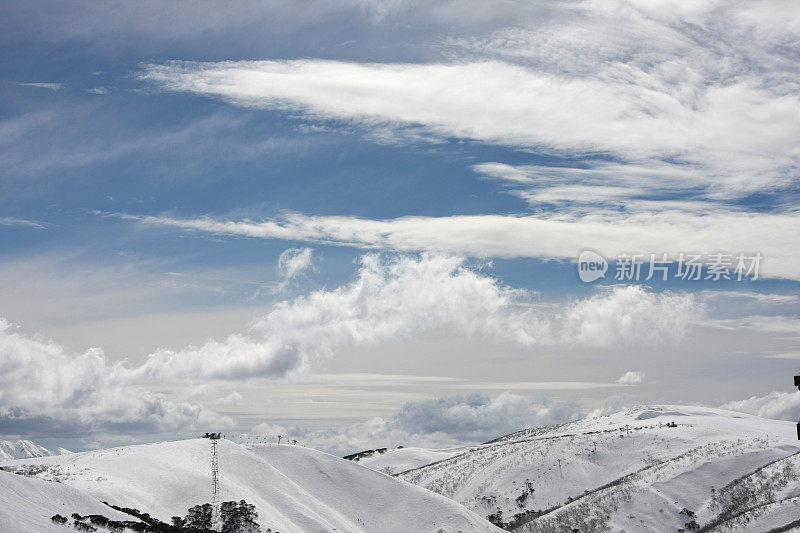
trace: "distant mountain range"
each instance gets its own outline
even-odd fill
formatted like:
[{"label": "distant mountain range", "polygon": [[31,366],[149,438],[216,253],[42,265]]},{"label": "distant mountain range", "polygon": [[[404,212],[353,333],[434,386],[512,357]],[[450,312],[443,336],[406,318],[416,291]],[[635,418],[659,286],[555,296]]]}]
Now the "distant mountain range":
[{"label": "distant mountain range", "polygon": [[15,459],[42,457],[65,454],[71,452],[62,448],[58,448],[52,451],[29,440],[16,440],[12,441],[6,440],[0,440],[0,461],[5,461]]}]

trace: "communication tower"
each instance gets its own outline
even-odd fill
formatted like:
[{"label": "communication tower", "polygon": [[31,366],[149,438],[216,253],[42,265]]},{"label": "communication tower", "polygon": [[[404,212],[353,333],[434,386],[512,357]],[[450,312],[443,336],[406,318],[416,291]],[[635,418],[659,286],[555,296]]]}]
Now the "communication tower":
[{"label": "communication tower", "polygon": [[211,469],[212,491],[212,497],[211,501],[212,509],[212,520],[215,525],[219,520],[219,469],[217,445],[220,438],[221,433],[207,433],[202,437],[210,439],[211,451]]}]

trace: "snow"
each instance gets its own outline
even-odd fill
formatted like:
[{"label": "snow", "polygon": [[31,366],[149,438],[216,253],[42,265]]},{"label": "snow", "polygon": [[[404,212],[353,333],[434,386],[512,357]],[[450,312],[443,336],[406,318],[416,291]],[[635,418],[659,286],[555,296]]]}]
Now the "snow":
[{"label": "snow", "polygon": [[49,450],[28,440],[18,440],[14,441],[0,440],[0,461],[11,460],[20,458],[41,457],[71,452],[62,448],[52,451]]},{"label": "snow", "polygon": [[[711,508],[713,489],[717,490],[773,461],[785,466],[799,456],[789,457],[800,450],[796,437],[795,424],[718,409],[687,406],[652,406],[636,408],[604,417],[589,418],[555,427],[525,430],[470,449],[441,461],[400,473],[399,478],[415,483],[453,499],[485,517],[501,510],[504,523],[527,511],[550,511],[539,518],[520,519],[519,531],[548,531],[576,527],[583,531],[675,531],[691,521],[690,517],[678,513],[685,507],[697,514],[697,521],[702,525],[713,520],[721,510]],[[789,500],[752,518],[757,521],[769,519],[776,524],[796,508]],[[789,498],[793,490],[800,494],[800,463],[787,483],[784,496],[776,495],[774,499]],[[369,466],[402,463],[401,450],[390,450]]]},{"label": "snow", "polygon": [[[244,499],[255,505],[262,527],[283,533],[344,531],[353,532],[494,532],[500,531],[480,517],[447,498],[348,461],[311,449],[289,445],[263,445],[247,448],[225,440],[219,440],[219,457],[221,501]],[[121,506],[137,508],[167,522],[172,516],[183,515],[190,506],[210,501],[210,440],[194,439],[6,462],[5,468],[36,464],[45,469],[36,476],[42,479],[55,479],[97,499]]]},{"label": "snow", "polygon": [[51,482],[35,479],[0,471],[0,532],[65,532],[65,527],[51,523],[50,517],[59,514],[68,518],[76,512],[82,515],[93,514],[101,514],[113,520],[136,520],[131,517],[118,512],[103,504],[91,495],[61,483]]},{"label": "snow", "polygon": [[409,447],[391,450],[384,453],[377,453],[369,457],[362,457],[353,461],[377,471],[389,474],[396,474],[459,455],[470,450],[472,447],[460,447],[444,449],[430,449]]}]

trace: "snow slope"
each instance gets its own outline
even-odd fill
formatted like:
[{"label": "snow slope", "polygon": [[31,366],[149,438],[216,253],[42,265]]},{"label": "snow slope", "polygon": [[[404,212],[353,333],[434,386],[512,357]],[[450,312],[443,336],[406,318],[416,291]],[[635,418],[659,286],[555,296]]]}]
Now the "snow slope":
[{"label": "snow slope", "polygon": [[410,447],[406,447],[386,451],[385,453],[375,453],[370,456],[353,459],[353,461],[377,471],[393,475],[410,469],[417,468],[438,461],[459,455],[470,450],[472,447],[461,447],[442,449],[430,449]]},{"label": "snow slope", "polygon": [[[262,527],[283,533],[344,531],[349,532],[499,532],[497,528],[453,501],[421,488],[336,457],[303,447],[277,444],[255,446],[250,449],[221,439],[219,447],[221,501],[244,499],[255,505]],[[2,464],[5,469],[37,464],[36,478],[55,480],[115,505],[137,508],[167,522],[175,515],[184,515],[188,507],[210,501],[210,442],[207,438],[133,446],[59,456],[12,461]]]},{"label": "snow slope", "polygon": [[41,457],[71,452],[60,448],[54,451],[49,450],[28,440],[18,440],[14,441],[0,440],[0,461],[3,461],[22,458]]},{"label": "snow slope", "polygon": [[[582,531],[676,531],[694,520],[702,526],[718,523],[714,530],[767,531],[800,518],[798,502],[800,495],[800,457],[795,424],[717,409],[679,406],[640,407],[603,417],[589,418],[555,427],[526,430],[469,449],[458,455],[401,473],[397,476],[453,499],[483,516],[497,515],[506,526],[519,531],[544,532],[578,529]],[[379,457],[384,465],[404,461],[400,450],[392,450]],[[728,485],[740,478],[744,479],[738,487]],[[697,517],[679,512],[685,507]]]},{"label": "snow slope", "polygon": [[136,520],[131,517],[118,512],[103,504],[94,497],[84,492],[61,483],[49,482],[0,471],[0,532],[65,532],[65,527],[50,522],[50,517],[59,514],[67,518],[74,512],[84,515],[101,514],[113,520]]}]

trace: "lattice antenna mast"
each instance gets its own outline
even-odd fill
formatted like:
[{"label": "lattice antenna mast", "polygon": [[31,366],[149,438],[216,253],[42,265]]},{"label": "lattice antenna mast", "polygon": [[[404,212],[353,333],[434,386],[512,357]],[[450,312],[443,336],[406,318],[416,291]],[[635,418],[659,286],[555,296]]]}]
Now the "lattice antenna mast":
[{"label": "lattice antenna mast", "polygon": [[216,525],[219,521],[219,473],[218,452],[217,448],[220,437],[220,433],[208,433],[204,436],[210,440],[211,450],[211,469],[212,491],[212,498],[211,502],[212,508],[212,523]]}]

